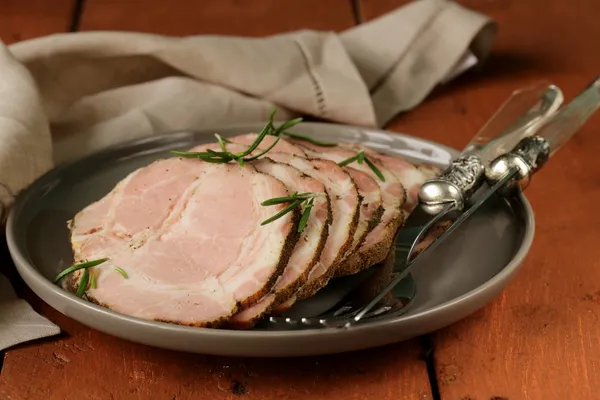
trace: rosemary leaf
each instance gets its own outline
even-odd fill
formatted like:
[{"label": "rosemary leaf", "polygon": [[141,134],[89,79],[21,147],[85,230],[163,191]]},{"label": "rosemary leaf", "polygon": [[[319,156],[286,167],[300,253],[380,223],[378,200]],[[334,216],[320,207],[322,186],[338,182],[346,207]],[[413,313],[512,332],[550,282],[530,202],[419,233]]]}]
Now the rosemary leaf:
[{"label": "rosemary leaf", "polygon": [[280,133],[302,122],[303,118],[299,117],[301,118],[298,118],[287,121],[280,126],[280,127],[275,130],[279,132],[281,132]]},{"label": "rosemary leaf", "polygon": [[259,158],[260,157],[268,152],[274,147],[275,147],[281,138],[279,135],[277,138],[269,147],[258,154],[256,155],[245,159],[245,161],[252,161]]},{"label": "rosemary leaf", "polygon": [[90,273],[91,277],[91,287],[92,289],[96,289],[96,275],[95,270],[92,269]]},{"label": "rosemary leaf", "polygon": [[181,157],[188,158],[197,158],[203,153],[195,152],[189,152],[185,151],[171,150],[170,153]]},{"label": "rosemary leaf", "polygon": [[220,135],[215,133],[215,136],[218,142],[221,149],[223,153],[227,152],[225,141]]},{"label": "rosemary leaf", "polygon": [[364,151],[360,151],[354,156],[342,161],[336,164],[340,166],[346,166],[356,161],[361,165],[364,161],[368,165],[371,170],[376,174],[381,181],[385,182],[385,178],[379,169],[369,159],[365,154]]},{"label": "rosemary leaf", "polygon": [[381,181],[385,182],[385,178],[379,169],[366,157],[365,156],[364,160],[366,163],[377,176],[379,177]]},{"label": "rosemary leaf", "polygon": [[215,163],[226,163],[235,159],[228,154],[222,156],[220,152],[189,152],[175,151],[171,151],[172,154],[182,157],[187,158],[196,158],[206,162]]},{"label": "rosemary leaf", "polygon": [[109,260],[108,258],[105,258],[97,260],[91,261],[87,261],[82,263],[76,264],[64,270],[58,274],[54,281],[55,284],[59,282],[62,278],[80,269],[87,269],[101,264]]},{"label": "rosemary leaf", "polygon": [[224,137],[217,133],[214,134],[218,141],[220,142],[229,143],[233,143],[230,140]]},{"label": "rosemary leaf", "polygon": [[122,268],[115,266],[114,269],[118,272],[126,279],[128,279],[128,275],[127,274]]},{"label": "rosemary leaf", "polygon": [[76,296],[82,298],[84,294],[87,289],[89,281],[89,270],[86,268],[83,273],[81,280],[80,280],[78,288],[76,292]]},{"label": "rosemary leaf", "polygon": [[[270,114],[268,122],[257,136],[251,145],[247,147],[245,151],[237,153],[232,153],[226,150],[226,143],[232,142],[215,133],[215,136],[222,151],[215,151],[211,149],[201,152],[171,151],[172,154],[182,157],[189,158],[196,158],[206,162],[217,163],[227,163],[231,161],[236,161],[242,167],[245,162],[254,160],[262,156],[272,149],[280,139],[280,135],[284,130],[297,124],[302,121],[302,118],[298,118],[284,122],[280,127],[275,128],[273,124],[274,117],[277,110],[274,108]],[[256,155],[246,158],[248,156],[256,150],[265,137],[270,134],[278,137],[268,148]]]},{"label": "rosemary leaf", "polygon": [[357,161],[359,156],[357,155],[352,157],[351,157],[347,159],[337,163],[340,167],[346,166],[354,162],[355,161]]},{"label": "rosemary leaf", "polygon": [[317,194],[309,192],[299,194],[296,192],[289,196],[269,199],[262,202],[261,205],[266,206],[275,205],[287,202],[298,200],[302,200],[311,198],[317,196]]},{"label": "rosemary leaf", "polygon": [[270,133],[273,128],[273,118],[276,112],[275,108],[270,115],[269,120],[263,129],[258,135],[254,142],[242,153],[242,158],[252,153],[258,146],[262,141],[266,135]]},{"label": "rosemary leaf", "polygon": [[303,209],[302,215],[300,220],[298,224],[297,232],[300,233],[303,231],[307,224],[310,214],[312,208],[314,204],[314,198],[310,198],[306,203]]},{"label": "rosemary leaf", "polygon": [[365,155],[364,151],[360,151],[358,154],[358,158],[357,160],[358,164],[362,164],[365,160]]},{"label": "rosemary leaf", "polygon": [[285,208],[273,216],[265,220],[261,223],[261,226],[265,225],[274,221],[282,217],[300,205],[301,205],[304,200],[298,200],[294,201],[289,205]]},{"label": "rosemary leaf", "polygon": [[269,116],[269,120],[271,124],[272,124],[274,117],[277,111],[277,110],[275,107],[271,112]]},{"label": "rosemary leaf", "polygon": [[310,137],[295,133],[289,132],[283,132],[282,135],[295,139],[305,141],[318,146],[329,147],[337,146],[339,144],[332,142],[324,142],[314,139]]}]

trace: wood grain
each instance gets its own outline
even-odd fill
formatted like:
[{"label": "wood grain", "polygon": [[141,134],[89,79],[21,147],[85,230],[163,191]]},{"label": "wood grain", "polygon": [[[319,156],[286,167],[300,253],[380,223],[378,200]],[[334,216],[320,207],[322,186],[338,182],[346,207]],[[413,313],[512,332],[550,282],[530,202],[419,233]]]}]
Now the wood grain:
[{"label": "wood grain", "polygon": [[2,0],[0,3],[0,37],[3,42],[7,44],[40,36],[55,33],[67,31],[70,25],[75,4],[75,0],[52,0],[54,1],[40,0],[15,1],[7,0]]},{"label": "wood grain", "polygon": [[204,356],[161,350],[124,341],[89,329],[34,301],[37,306],[67,333],[60,339],[49,339],[10,350],[0,378],[0,398],[25,399],[43,398],[60,400],[69,398],[88,399],[233,399],[239,396],[249,399],[355,399],[408,400],[431,399],[428,381],[424,373],[418,347],[410,342],[367,351],[332,356],[289,359],[247,359]]},{"label": "wood grain", "polygon": [[[413,341],[373,350],[334,356],[296,359],[244,359],[202,356],[161,350],[124,341],[87,328],[53,310],[34,295],[13,275],[18,291],[40,312],[59,325],[65,331],[65,335],[17,347],[8,351],[0,379],[0,398],[27,399],[63,399],[68,398],[91,399],[232,399],[240,397],[251,399],[360,399],[419,400],[432,399],[425,362],[421,358],[419,342]],[[170,2],[124,0],[120,1],[88,0],[85,5],[80,27],[85,30],[131,30],[173,35],[204,34],[232,34],[248,36],[259,36],[303,28],[333,30],[345,29],[354,25],[351,3],[347,0],[287,0],[283,2],[275,0],[250,1],[246,0],[205,0]]]},{"label": "wood grain", "polygon": [[174,35],[214,34],[252,36],[263,36],[283,32],[304,29],[333,30],[337,31],[346,29],[355,25],[350,0],[259,0],[183,0],[175,2],[160,0],[87,0],[81,23],[81,30],[121,30],[147,32]]},{"label": "wood grain", "polygon": [[[535,211],[537,230],[533,247],[517,278],[492,304],[469,318],[433,335],[438,383],[442,400],[532,399],[595,399],[600,388],[600,335],[597,328],[600,314],[600,261],[596,230],[600,220],[597,209],[600,199],[598,156],[600,145],[600,116],[596,115],[550,162],[535,178],[527,193]],[[421,136],[461,148],[509,94],[512,90],[536,80],[547,79],[563,88],[567,101],[594,78],[600,68],[600,54],[591,51],[600,28],[591,17],[598,8],[595,1],[572,0],[567,8],[559,1],[531,0],[526,2],[504,0],[470,1],[460,2],[491,16],[500,23],[498,40],[487,66],[479,73],[472,73],[441,89],[416,110],[395,120],[390,129]],[[384,0],[363,0],[361,6],[366,19],[373,18],[397,6],[401,2]]]}]

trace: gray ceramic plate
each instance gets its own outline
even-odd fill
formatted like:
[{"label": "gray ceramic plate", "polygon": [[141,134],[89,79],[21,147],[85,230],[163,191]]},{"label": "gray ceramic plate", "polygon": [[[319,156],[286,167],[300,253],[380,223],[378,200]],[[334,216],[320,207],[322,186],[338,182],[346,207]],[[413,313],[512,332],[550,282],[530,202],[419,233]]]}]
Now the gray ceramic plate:
[{"label": "gray ceramic plate", "polygon": [[[456,233],[418,265],[413,275],[417,290],[410,309],[404,315],[371,320],[347,329],[325,328],[273,330],[268,327],[246,331],[194,328],[143,320],[119,314],[82,300],[52,284],[53,276],[73,262],[66,223],[79,209],[107,194],[116,183],[130,172],[158,158],[168,156],[168,151],[175,148],[186,148],[213,139],[212,133],[216,131],[226,135],[260,130],[259,125],[223,129],[212,129],[196,133],[179,133],[123,144],[55,169],[45,175],[19,196],[8,220],[7,237],[10,252],[23,279],[39,297],[62,313],[92,328],[129,340],[159,347],[206,354],[273,357],[311,355],[349,351],[378,346],[408,339],[444,327],[469,315],[493,299],[515,273],[531,245],[534,231],[534,218],[529,204],[524,197],[510,201],[495,199],[459,228]],[[405,135],[331,124],[303,123],[296,131],[332,141],[339,140],[361,142],[385,152],[402,155],[416,162],[424,162],[445,166],[457,152],[437,144]]]}]

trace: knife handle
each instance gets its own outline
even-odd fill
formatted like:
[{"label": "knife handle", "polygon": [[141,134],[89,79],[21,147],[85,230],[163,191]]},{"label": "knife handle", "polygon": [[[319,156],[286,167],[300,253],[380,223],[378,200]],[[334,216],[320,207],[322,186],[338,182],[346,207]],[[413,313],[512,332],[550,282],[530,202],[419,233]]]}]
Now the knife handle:
[{"label": "knife handle", "polygon": [[529,184],[533,175],[542,168],[552,155],[562,147],[587,121],[600,107],[600,77],[598,77],[570,103],[557,112],[555,116],[548,122],[534,135],[521,140],[511,152],[500,156],[491,162],[485,173],[485,179],[490,186],[494,185],[513,169],[517,171],[516,175],[506,183],[499,193],[504,196],[510,196],[525,189]]},{"label": "knife handle", "polygon": [[545,122],[550,116],[554,114],[563,101],[562,91],[555,86],[545,82],[514,91],[511,95],[468,144],[456,160],[438,176],[425,182],[421,187],[418,194],[420,204],[425,212],[434,215],[442,211],[449,204],[454,204],[455,208],[462,209],[465,203],[482,184],[484,180],[485,169],[494,158],[509,151],[524,137],[531,135],[541,123]]},{"label": "knife handle", "polygon": [[511,150],[523,138],[529,136],[534,132],[554,114],[562,104],[564,99],[562,91],[557,87],[547,82],[543,82],[516,90],[510,96],[487,122],[461,153],[460,157],[472,154],[479,155],[485,167],[495,158]]}]

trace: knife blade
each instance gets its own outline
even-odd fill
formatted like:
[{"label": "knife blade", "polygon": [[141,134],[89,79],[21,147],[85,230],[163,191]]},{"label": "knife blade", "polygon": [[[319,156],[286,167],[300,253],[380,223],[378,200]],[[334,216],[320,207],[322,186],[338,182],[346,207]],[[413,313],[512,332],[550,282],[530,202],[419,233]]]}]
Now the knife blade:
[{"label": "knife blade", "polygon": [[[391,290],[410,273],[418,259],[431,251],[436,247],[484,204],[490,198],[497,193],[504,196],[511,196],[527,187],[533,175],[540,170],[550,157],[556,153],[585,123],[600,107],[600,77],[598,77],[569,104],[548,116],[533,128],[529,130],[529,134],[519,140],[517,144],[510,152],[498,155],[491,161],[484,171],[484,179],[488,186],[478,198],[476,203],[470,206],[423,249],[416,256],[412,257],[410,251],[407,257],[406,267],[374,298],[347,323],[346,327],[358,322]],[[456,204],[449,202],[443,206],[437,214],[425,213],[430,215],[425,227],[429,229],[452,211],[461,211]],[[423,237],[424,228],[417,236],[411,247],[412,252],[419,239]]]}]

